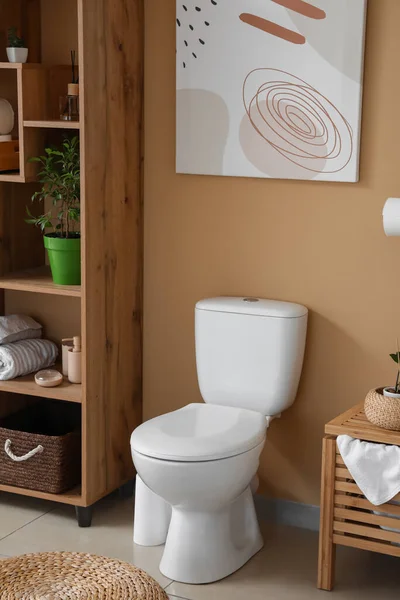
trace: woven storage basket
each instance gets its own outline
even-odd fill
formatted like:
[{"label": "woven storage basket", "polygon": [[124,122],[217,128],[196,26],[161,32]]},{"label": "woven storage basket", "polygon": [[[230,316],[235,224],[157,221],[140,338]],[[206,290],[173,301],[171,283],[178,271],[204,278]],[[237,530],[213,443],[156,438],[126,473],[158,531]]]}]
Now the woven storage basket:
[{"label": "woven storage basket", "polygon": [[168,600],[168,596],[156,581],[141,569],[120,561],[87,554],[60,552],[25,555],[1,561],[0,580],[0,600],[123,600]]},{"label": "woven storage basket", "polygon": [[[81,473],[81,439],[79,419],[80,415],[75,406],[62,403],[45,401],[32,406],[0,420],[0,483],[59,495],[80,483]],[[7,443],[9,454],[5,451]]]},{"label": "woven storage basket", "polygon": [[387,397],[383,395],[383,388],[374,389],[369,391],[365,399],[364,407],[366,416],[371,423],[385,429],[400,431],[400,399]]}]

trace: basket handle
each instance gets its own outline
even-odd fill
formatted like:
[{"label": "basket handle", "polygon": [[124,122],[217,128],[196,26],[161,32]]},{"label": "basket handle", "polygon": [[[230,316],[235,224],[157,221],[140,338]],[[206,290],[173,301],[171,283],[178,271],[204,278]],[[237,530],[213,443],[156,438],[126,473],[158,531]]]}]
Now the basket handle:
[{"label": "basket handle", "polygon": [[22,462],[28,460],[37,454],[44,452],[44,447],[41,445],[39,445],[28,453],[24,455],[19,457],[14,454],[11,449],[11,444],[12,444],[11,440],[7,439],[5,443],[4,449],[9,458],[15,462]]}]

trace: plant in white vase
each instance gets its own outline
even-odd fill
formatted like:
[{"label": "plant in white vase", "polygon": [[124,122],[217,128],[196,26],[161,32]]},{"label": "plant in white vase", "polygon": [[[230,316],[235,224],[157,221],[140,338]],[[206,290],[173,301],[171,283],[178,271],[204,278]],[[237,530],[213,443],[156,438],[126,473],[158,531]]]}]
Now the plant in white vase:
[{"label": "plant in white vase", "polygon": [[8,29],[8,46],[6,49],[9,62],[14,63],[26,63],[28,58],[28,49],[25,45],[23,38],[19,37],[17,33],[17,28],[14,26]]}]

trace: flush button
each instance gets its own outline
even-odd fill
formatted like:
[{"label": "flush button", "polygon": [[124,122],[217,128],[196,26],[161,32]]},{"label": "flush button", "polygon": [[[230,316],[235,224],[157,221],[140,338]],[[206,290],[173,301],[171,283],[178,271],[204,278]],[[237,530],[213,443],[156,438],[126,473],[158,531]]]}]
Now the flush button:
[{"label": "flush button", "polygon": [[244,302],[252,303],[259,302],[259,299],[255,298],[254,298],[248,297],[250,298],[244,298]]}]

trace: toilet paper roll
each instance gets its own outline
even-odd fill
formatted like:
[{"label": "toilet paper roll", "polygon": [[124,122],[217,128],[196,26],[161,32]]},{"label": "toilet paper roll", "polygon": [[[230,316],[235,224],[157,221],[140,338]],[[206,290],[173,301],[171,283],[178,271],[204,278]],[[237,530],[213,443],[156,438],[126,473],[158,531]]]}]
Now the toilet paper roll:
[{"label": "toilet paper roll", "polygon": [[383,222],[384,230],[387,236],[400,236],[400,198],[388,198],[383,209]]}]

